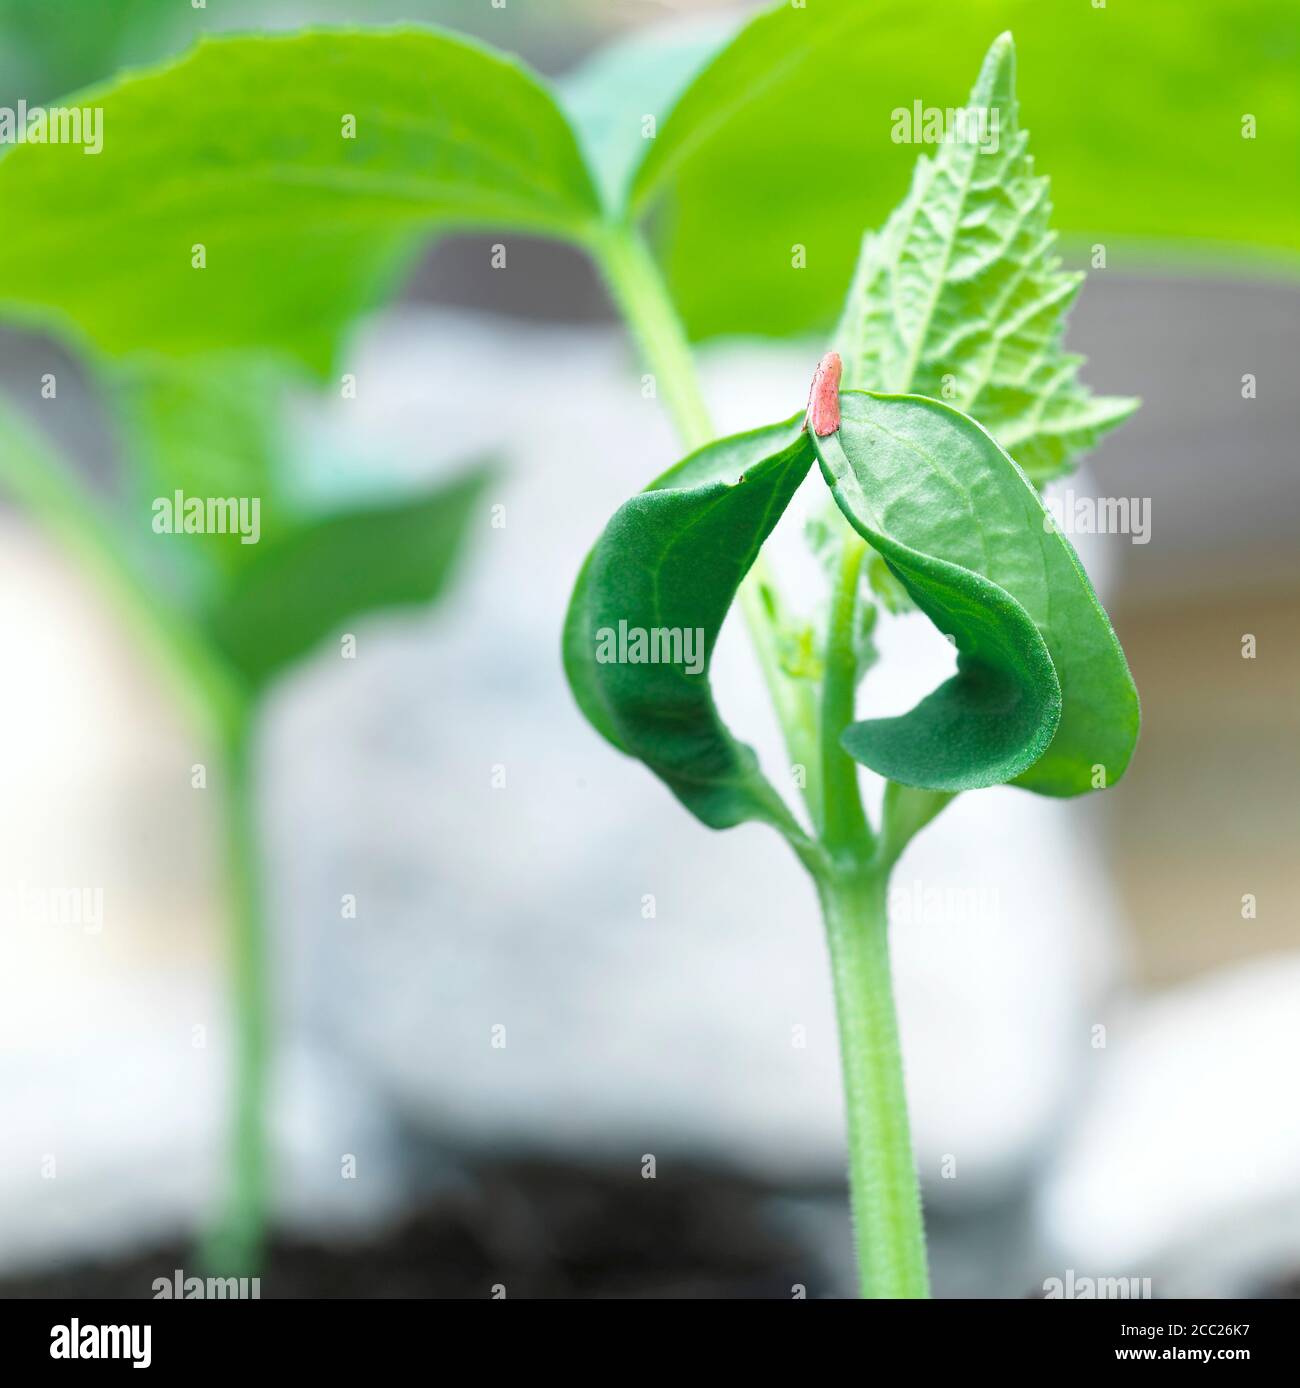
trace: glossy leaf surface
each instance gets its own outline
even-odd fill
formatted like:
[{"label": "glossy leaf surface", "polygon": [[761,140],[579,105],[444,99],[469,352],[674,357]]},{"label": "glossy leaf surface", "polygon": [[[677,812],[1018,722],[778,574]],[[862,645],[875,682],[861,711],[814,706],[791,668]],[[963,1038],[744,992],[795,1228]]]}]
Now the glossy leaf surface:
[{"label": "glossy leaf surface", "polygon": [[[685,459],[617,510],[587,559],[574,591],[564,633],[564,659],[569,682],[585,716],[614,746],[645,763],[701,821],[718,829],[756,818],[788,827],[791,815],[759,769],[753,751],[733,738],[716,710],[707,670],[720,628],[740,584],[813,461],[799,420],[718,441]],[[637,633],[661,633],[659,651],[675,659],[632,660]]]},{"label": "glossy leaf surface", "polygon": [[854,723],[842,743],[854,758],[902,785],[956,792],[1009,781],[1047,795],[1070,796],[1117,782],[1131,757],[1139,722],[1137,694],[1115,634],[1070,544],[1054,527],[1033,484],[984,430],[957,410],[926,398],[841,392],[841,429],[815,442],[824,475],[845,517],[883,558],[917,605],[957,646],[958,673],[904,716]]}]

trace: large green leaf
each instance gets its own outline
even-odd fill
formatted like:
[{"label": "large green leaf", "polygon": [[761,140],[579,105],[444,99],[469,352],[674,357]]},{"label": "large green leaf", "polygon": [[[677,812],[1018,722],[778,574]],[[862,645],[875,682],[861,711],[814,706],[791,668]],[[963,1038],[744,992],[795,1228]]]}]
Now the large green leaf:
[{"label": "large green leaf", "polygon": [[357,617],[376,610],[424,604],[439,596],[453,572],[490,470],[477,468],[412,498],[303,523],[270,543],[254,546],[255,557],[233,576],[208,618],[208,626],[215,644],[252,687],[257,689]]},{"label": "large green leaf", "polygon": [[905,715],[851,724],[842,742],[853,757],[895,781],[930,790],[957,791],[1009,781],[1044,794],[1065,797],[1117,782],[1129,762],[1138,732],[1138,699],[1122,650],[1073,549],[1052,524],[1034,485],[988,434],[964,414],[944,404],[919,397],[841,392],[839,430],[813,439],[826,480],[847,520],[882,556],[916,603],[957,646],[959,673]]},{"label": "large green leaf", "polygon": [[[1021,101],[1032,116],[1037,157],[1052,172],[1057,225],[1071,249],[1106,244],[1110,267],[1169,261],[1163,240],[1185,241],[1203,261],[1222,262],[1255,248],[1295,268],[1300,235],[1300,200],[1280,196],[1300,162],[1300,64],[1294,0],[1258,0],[1244,21],[1237,0],[1144,0],[1139,4],[1050,4],[1037,0],[979,0],[943,6],[918,5],[912,0],[781,0],[749,23],[688,88],[650,146],[631,186],[635,213],[654,216],[672,289],[695,338],[742,331],[779,335],[831,326],[865,226],[880,226],[906,189],[918,146],[894,141],[897,109],[957,107],[993,35],[1011,29],[1022,59]],[[1258,121],[1256,138],[1242,139],[1242,118],[1249,113]],[[792,268],[794,246],[806,248],[806,267]]]},{"label": "large green leaf", "polygon": [[[175,354],[254,344],[286,350],[320,369],[329,363],[342,326],[377,299],[420,237],[445,226],[513,229],[581,238],[598,215],[597,197],[571,131],[547,89],[519,64],[476,44],[436,32],[408,28],[382,32],[345,31],[207,40],[180,60],[68,100],[103,109],[103,150],[95,156],[72,144],[12,145],[0,160],[4,234],[0,241],[0,305],[73,324],[104,352],[120,354],[139,349]],[[207,268],[193,268],[193,246],[202,244]],[[355,118],[355,138],[345,138],[347,118]]]},{"label": "large green leaf", "polygon": [[1062,271],[1054,247],[1047,178],[1034,176],[1026,132],[1019,128],[1015,92],[1015,49],[1006,33],[990,49],[966,106],[966,121],[953,127],[968,136],[940,146],[934,158],[920,157],[909,194],[880,232],[867,233],[836,341],[844,363],[844,385],[892,393],[910,392],[943,399],[978,420],[1039,485],[1069,469],[1077,454],[1133,411],[1138,401],[1125,397],[1094,397],[1076,378],[1082,358],[1065,354],[1062,343],[1065,316],[1085,276]]},{"label": "large green leaf", "polygon": [[[719,630],[741,582],[814,459],[798,420],[718,441],[687,457],[616,512],[582,567],[563,633],[565,669],[577,702],[592,725],[619,749],[645,763],[700,820],[722,829],[755,818],[789,829],[794,822],[779,796],[762,775],[752,750],[733,739],[717,712],[710,687],[708,667]],[[660,633],[659,660],[635,660],[637,633]],[[648,643],[639,654],[655,655]]]}]

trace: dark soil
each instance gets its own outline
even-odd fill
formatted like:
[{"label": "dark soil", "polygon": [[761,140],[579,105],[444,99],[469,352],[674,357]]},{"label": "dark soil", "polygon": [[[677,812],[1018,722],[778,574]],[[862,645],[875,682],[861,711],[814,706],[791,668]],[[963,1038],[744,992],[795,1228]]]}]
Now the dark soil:
[{"label": "dark soil", "polygon": [[[461,1189],[440,1195],[405,1221],[369,1241],[347,1244],[274,1236],[261,1271],[261,1296],[271,1297],[490,1297],[498,1283],[513,1297],[789,1297],[795,1284],[807,1286],[809,1296],[828,1293],[827,1278],[817,1259],[772,1217],[774,1194],[730,1174],[700,1168],[650,1180],[604,1168],[581,1169],[535,1160],[479,1167]],[[101,1262],[87,1262],[34,1275],[0,1279],[0,1297],[153,1297],[153,1281],[182,1268],[187,1275],[199,1275],[192,1243],[180,1240]]]}]

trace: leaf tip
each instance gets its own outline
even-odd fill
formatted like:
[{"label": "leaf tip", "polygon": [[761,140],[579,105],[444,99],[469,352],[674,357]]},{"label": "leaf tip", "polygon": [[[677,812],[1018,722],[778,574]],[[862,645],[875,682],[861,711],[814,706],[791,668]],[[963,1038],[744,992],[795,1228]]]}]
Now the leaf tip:
[{"label": "leaf tip", "polygon": [[972,90],[969,105],[977,107],[1000,107],[1014,102],[1015,78],[1015,44],[1011,30],[1005,30],[996,37],[986,53],[975,85]]},{"label": "leaf tip", "polygon": [[1015,44],[1011,30],[1003,30],[993,41],[984,59],[983,67],[988,74],[996,74],[999,70],[1014,64],[1015,54]]},{"label": "leaf tip", "polygon": [[825,437],[838,431],[840,427],[840,414],[838,397],[842,371],[842,361],[838,352],[830,351],[823,356],[815,372],[810,392],[805,423],[817,437]]}]

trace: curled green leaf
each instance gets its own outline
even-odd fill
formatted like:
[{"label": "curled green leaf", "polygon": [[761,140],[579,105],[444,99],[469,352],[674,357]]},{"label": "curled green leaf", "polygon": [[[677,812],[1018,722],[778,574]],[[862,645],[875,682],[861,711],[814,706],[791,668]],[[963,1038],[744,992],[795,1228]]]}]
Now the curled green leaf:
[{"label": "curled green leaf", "polygon": [[717,712],[709,681],[709,664],[719,631],[740,584],[814,460],[799,417],[785,423],[718,441],[687,457],[617,510],[582,567],[568,611],[563,646],[566,673],[579,706],[592,725],[618,749],[644,762],[704,824],[721,829],[749,820],[767,821],[787,832],[799,832],[787,807],[760,771],[753,750],[733,738]]},{"label": "curled green leaf", "polygon": [[921,610],[954,642],[958,655],[957,674],[902,717],[855,722],[842,741],[852,757],[900,784],[955,792],[1009,781],[1040,793],[1064,797],[1113,784],[1124,773],[1136,740],[1139,718],[1137,694],[1118,641],[1073,549],[1052,523],[1033,484],[989,435],[963,413],[931,399],[841,392],[841,429],[814,441],[825,479],[847,520],[878,552]]}]

